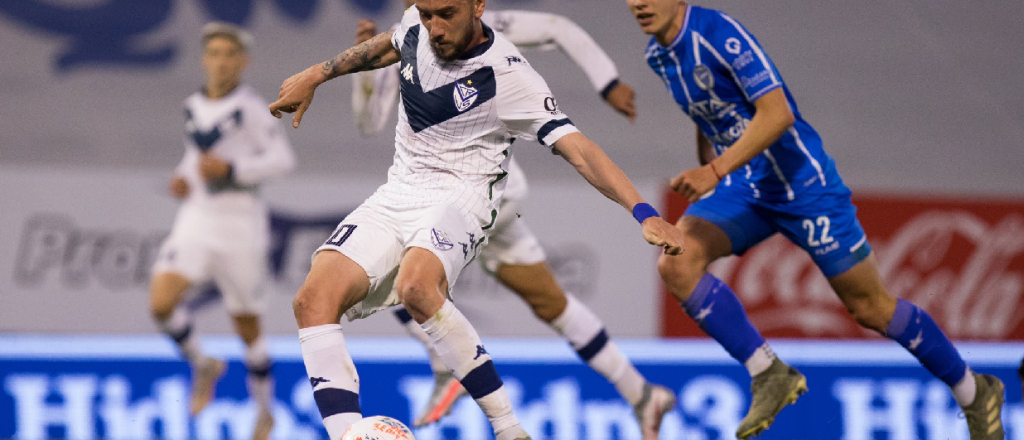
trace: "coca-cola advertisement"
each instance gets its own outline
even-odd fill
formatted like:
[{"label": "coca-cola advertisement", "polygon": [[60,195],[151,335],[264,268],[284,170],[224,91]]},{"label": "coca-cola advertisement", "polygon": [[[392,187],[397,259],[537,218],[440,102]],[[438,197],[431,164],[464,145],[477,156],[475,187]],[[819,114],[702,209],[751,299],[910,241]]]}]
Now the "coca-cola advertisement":
[{"label": "coca-cola advertisement", "polygon": [[[910,300],[930,313],[951,338],[958,340],[1024,340],[1024,199],[895,195],[858,193],[852,198],[876,257],[883,282],[890,294]],[[860,327],[846,311],[819,270],[804,251],[778,234],[740,256],[725,258],[712,265],[710,271],[734,288],[743,303],[753,323],[765,336],[795,338],[866,338],[876,334]],[[703,336],[702,330],[683,312],[676,300],[663,287],[662,330],[663,336]],[[679,195],[665,191],[665,215],[674,222],[685,210],[688,202]]]}]

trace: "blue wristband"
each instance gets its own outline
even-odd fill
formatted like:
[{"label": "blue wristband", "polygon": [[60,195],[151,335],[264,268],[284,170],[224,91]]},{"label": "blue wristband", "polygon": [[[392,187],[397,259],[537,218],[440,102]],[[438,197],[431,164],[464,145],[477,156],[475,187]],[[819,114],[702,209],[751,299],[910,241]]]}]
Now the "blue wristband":
[{"label": "blue wristband", "polygon": [[647,218],[654,217],[660,217],[659,213],[658,213],[654,207],[647,203],[637,203],[633,208],[632,212],[633,216],[638,222],[642,224]]}]

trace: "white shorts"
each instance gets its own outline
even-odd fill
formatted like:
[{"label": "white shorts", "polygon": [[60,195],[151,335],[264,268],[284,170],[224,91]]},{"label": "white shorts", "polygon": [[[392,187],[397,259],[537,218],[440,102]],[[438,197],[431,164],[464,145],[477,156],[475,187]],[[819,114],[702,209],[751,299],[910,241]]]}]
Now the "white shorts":
[{"label": "white shorts", "polygon": [[425,208],[395,209],[372,202],[365,202],[343,220],[325,243],[315,251],[332,250],[342,253],[363,268],[369,277],[370,289],[366,298],[345,313],[349,320],[364,318],[376,312],[400,303],[394,284],[400,262],[407,248],[416,247],[430,251],[439,258],[443,265],[450,292],[463,268],[475,257],[479,247],[484,244],[485,238],[478,221],[451,205],[437,205]]},{"label": "white shorts", "polygon": [[546,255],[537,238],[520,217],[520,200],[508,200],[502,203],[501,209],[487,243],[479,252],[480,262],[486,271],[494,274],[500,265],[532,265],[546,261]]},{"label": "white shorts", "polygon": [[179,212],[171,232],[162,245],[153,268],[153,273],[176,273],[186,278],[194,285],[213,281],[222,294],[226,309],[232,315],[262,314],[266,307],[266,297],[264,287],[267,274],[267,259],[270,233],[266,212],[262,210],[248,213],[213,214],[183,207]]}]

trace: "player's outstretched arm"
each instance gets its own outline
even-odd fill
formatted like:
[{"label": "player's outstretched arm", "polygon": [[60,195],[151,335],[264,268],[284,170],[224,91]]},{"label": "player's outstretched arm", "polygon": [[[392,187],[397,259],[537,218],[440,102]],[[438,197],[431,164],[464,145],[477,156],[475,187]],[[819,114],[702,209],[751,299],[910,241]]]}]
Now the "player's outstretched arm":
[{"label": "player's outstretched arm", "polygon": [[634,216],[642,225],[644,238],[650,243],[665,248],[665,252],[672,255],[680,254],[683,246],[683,235],[679,229],[663,220],[651,206],[645,202],[625,174],[604,152],[599,146],[577,131],[563,136],[554,143],[555,150],[566,160],[593,186],[604,195],[619,204],[627,210],[632,212]]},{"label": "player's outstretched arm", "polygon": [[756,112],[744,132],[734,144],[724,151],[722,155],[712,160],[706,165],[683,172],[671,181],[672,188],[692,202],[699,200],[701,196],[714,189],[724,176],[742,167],[748,162],[776,142],[795,122],[795,118],[788,105],[788,101],[782,88],[778,88],[767,93],[755,101]]},{"label": "player's outstretched arm", "polygon": [[391,44],[391,38],[394,31],[389,30],[351,48],[331,59],[308,68],[284,81],[281,87],[278,100],[268,106],[270,111],[275,117],[282,118],[282,112],[294,113],[292,126],[297,129],[301,122],[302,116],[312,102],[315,90],[320,84],[336,77],[356,72],[381,68],[396,63],[400,58],[400,52]]}]

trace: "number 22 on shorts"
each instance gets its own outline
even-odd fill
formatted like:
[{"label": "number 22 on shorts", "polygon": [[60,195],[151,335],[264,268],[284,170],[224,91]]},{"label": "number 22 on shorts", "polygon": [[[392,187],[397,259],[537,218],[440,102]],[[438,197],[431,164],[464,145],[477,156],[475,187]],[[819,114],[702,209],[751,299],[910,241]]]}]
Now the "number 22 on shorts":
[{"label": "number 22 on shorts", "polygon": [[[827,216],[818,216],[815,220],[809,219],[804,219],[802,223],[802,228],[808,231],[808,246],[815,247],[825,244],[833,243],[834,238],[829,235],[830,221]],[[815,239],[816,226],[821,229],[820,238]]]}]

